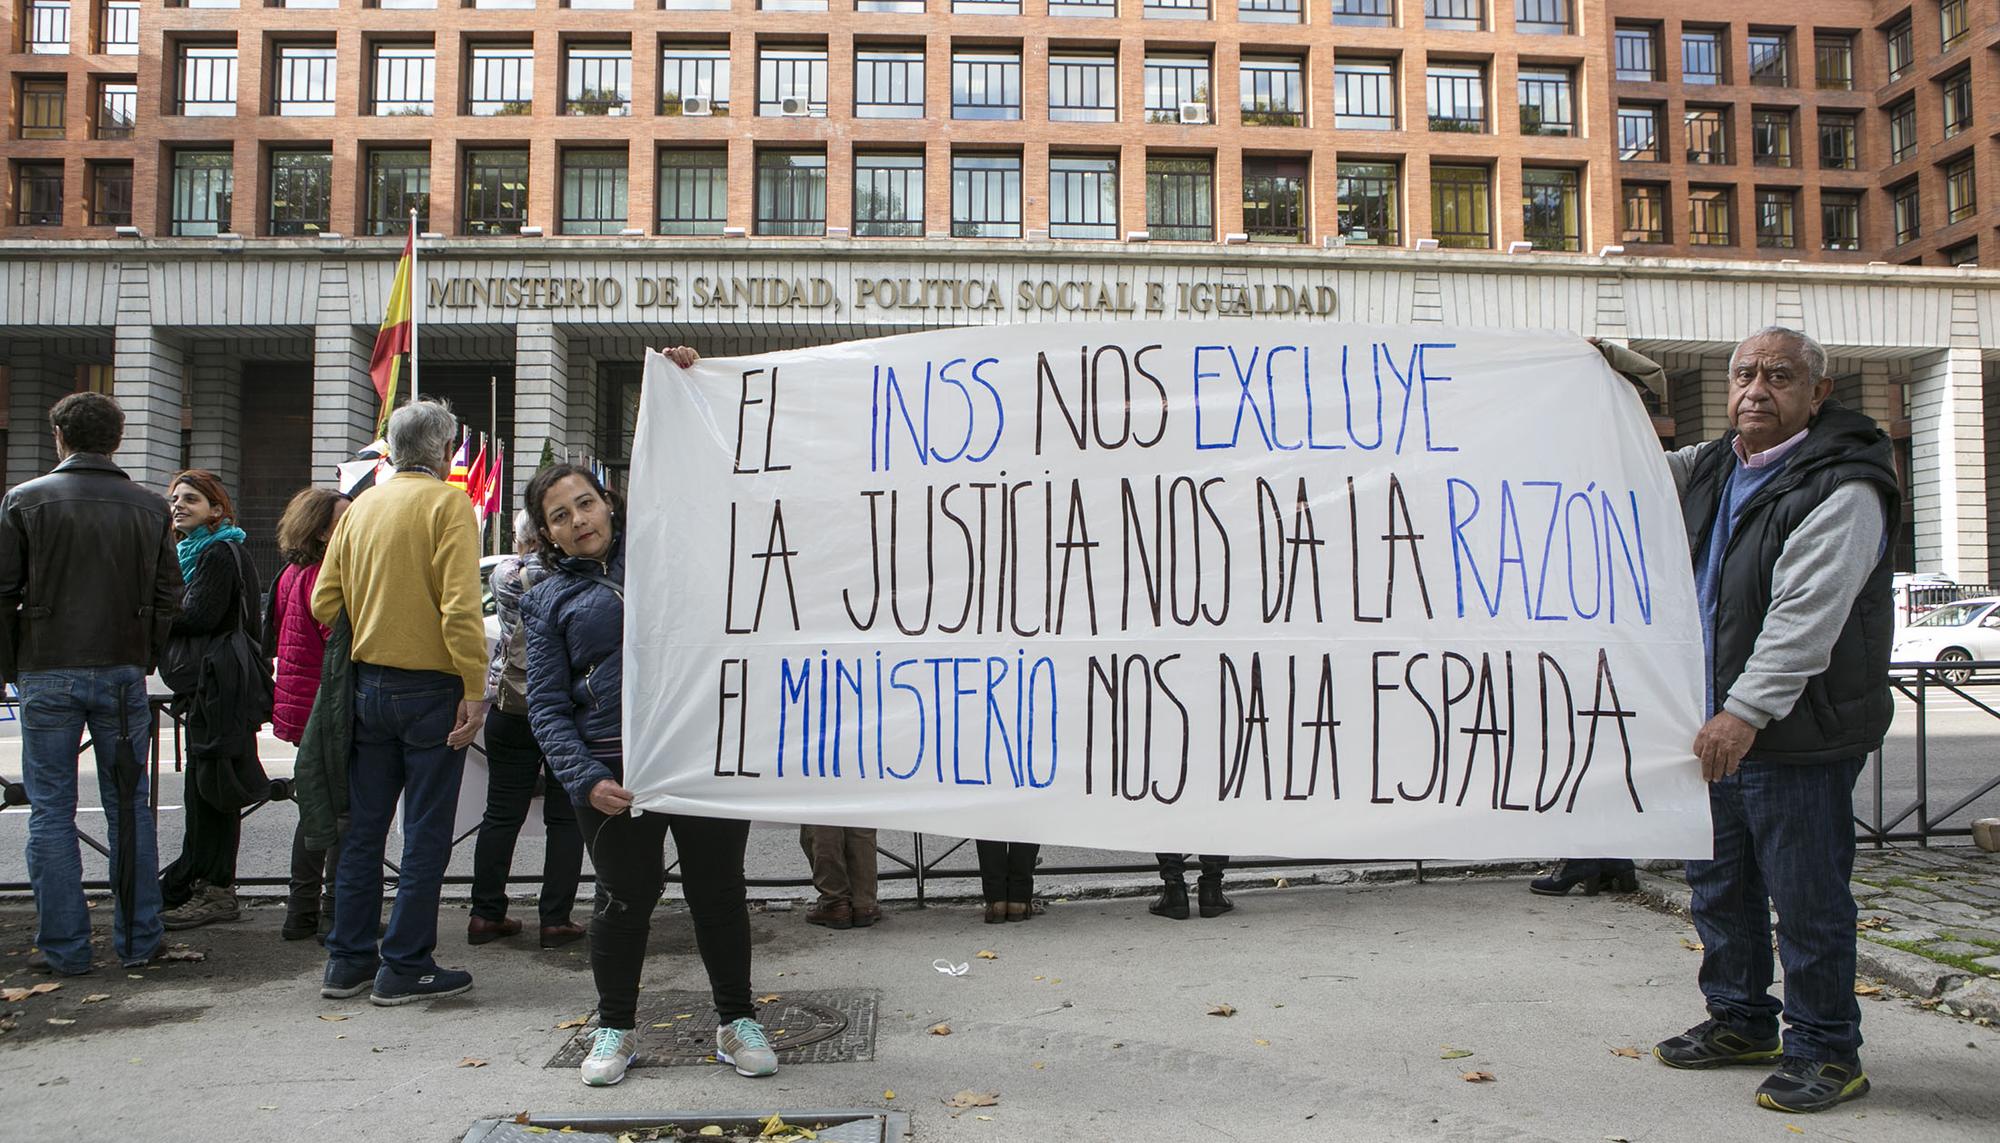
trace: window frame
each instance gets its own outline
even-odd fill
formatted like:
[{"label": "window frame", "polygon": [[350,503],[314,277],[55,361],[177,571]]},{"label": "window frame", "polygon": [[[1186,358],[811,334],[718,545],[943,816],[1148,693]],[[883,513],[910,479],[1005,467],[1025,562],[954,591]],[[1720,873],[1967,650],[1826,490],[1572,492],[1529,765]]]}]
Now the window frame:
[{"label": "window frame", "polygon": [[1921,188],[1919,179],[1913,178],[1888,189],[1891,205],[1892,240],[1894,245],[1901,246],[1914,241],[1922,236]]},{"label": "window frame", "polygon": [[[1525,136],[1574,137],[1577,132],[1575,72],[1569,67],[1549,65],[1524,65],[1517,68],[1517,99],[1520,115],[1519,132]],[[1552,89],[1555,94],[1555,102],[1566,117],[1559,120],[1546,119],[1548,94]],[[1532,128],[1528,117],[1531,110],[1539,114]],[[1530,105],[1530,94],[1537,96],[1538,103]]]},{"label": "window frame", "polygon": [[1845,32],[1815,32],[1815,85],[1817,90],[1854,90],[1854,34]]},{"label": "window frame", "polygon": [[[1690,185],[1688,193],[1689,211],[1688,215],[1687,242],[1693,246],[1735,246],[1736,238],[1733,222],[1734,190],[1728,185]],[[1697,225],[1698,222],[1718,222],[1720,226]]]},{"label": "window frame", "polygon": [[[1683,130],[1687,139],[1684,159],[1689,165],[1708,166],[1726,166],[1735,164],[1730,145],[1731,124],[1730,108],[1726,106],[1686,106],[1683,115]],[[1699,140],[1711,141],[1712,146],[1697,146]],[[1697,132],[1697,123],[1703,126]]]},{"label": "window frame", "polygon": [[[1111,154],[1051,154],[1049,161],[1049,235],[1051,239],[1085,241],[1115,241],[1121,237],[1119,158]],[[1082,206],[1091,218],[1068,218],[1067,213],[1072,206]]]},{"label": "window frame", "polygon": [[475,117],[501,117],[532,114],[534,98],[534,47],[514,41],[488,41],[467,43],[465,84],[467,115]]},{"label": "window frame", "polygon": [[13,225],[23,228],[63,226],[66,195],[64,163],[59,159],[17,159],[13,165],[14,216]]},{"label": "window frame", "polygon": [[[436,109],[436,44],[382,41],[370,44],[370,115],[377,117],[409,117],[434,116]],[[413,92],[420,98],[407,98]]]},{"label": "window frame", "polygon": [[[1727,67],[1729,48],[1726,28],[1683,25],[1681,35],[1681,83],[1685,86],[1719,86],[1727,83]],[[1690,67],[1690,59],[1697,56],[1708,56],[1714,70],[1696,70]],[[1705,43],[1707,50],[1697,50]]]},{"label": "window frame", "polygon": [[[1669,196],[1668,187],[1662,184],[1633,182],[1622,184],[1620,202],[1620,242],[1636,244],[1661,245],[1668,244],[1670,234],[1667,217]],[[1645,213],[1649,214],[1654,225],[1649,228],[1635,225],[1634,206],[1650,200]]]},{"label": "window frame", "polygon": [[66,138],[68,125],[67,104],[68,77],[63,74],[43,74],[20,74],[15,85],[17,105],[16,137],[23,140],[61,140]]},{"label": "window frame", "polygon": [[1752,165],[1770,168],[1787,169],[1795,167],[1794,126],[1796,117],[1790,108],[1753,108],[1751,130],[1752,152]]},{"label": "window frame", "polygon": [[[655,190],[654,233],[662,236],[685,237],[722,237],[728,224],[729,155],[726,147],[675,147],[660,148],[658,155]],[[706,212],[668,215],[670,200],[676,206],[684,205]],[[670,169],[677,173],[671,177],[667,174]]]},{"label": "window frame", "polygon": [[1020,121],[1024,110],[1024,53],[1017,47],[953,47],[950,61],[951,119],[967,121]]},{"label": "window frame", "polygon": [[[368,149],[363,158],[364,193],[362,232],[372,236],[405,236],[409,230],[408,205],[417,203],[419,230],[428,229],[431,212],[431,152],[428,146],[388,145]],[[421,162],[403,162],[392,165],[384,161],[390,156],[417,156]],[[401,184],[392,189],[387,181],[390,176],[399,179]],[[393,202],[396,208],[390,215],[381,212]],[[410,187],[412,180],[419,184],[417,188]]]},{"label": "window frame", "polygon": [[[1443,249],[1493,249],[1495,240],[1494,211],[1495,173],[1492,167],[1476,164],[1433,164],[1430,169],[1432,236]],[[1474,227],[1442,225],[1448,213],[1454,216],[1465,213],[1471,213]]]},{"label": "window frame", "polygon": [[[1334,66],[1335,130],[1362,130],[1395,131],[1399,125],[1397,71],[1397,60],[1372,57],[1337,58]],[[1351,110],[1356,95],[1365,96],[1364,104],[1381,103],[1387,114],[1375,115]]]},{"label": "window frame", "polygon": [[576,42],[563,45],[561,60],[564,75],[560,114],[564,116],[593,117],[629,117],[632,113],[633,83],[633,53],[629,43],[595,42]]},{"label": "window frame", "polygon": [[[1245,156],[1242,160],[1239,195],[1245,231],[1249,241],[1305,245],[1310,234],[1310,165],[1307,159],[1258,156]],[[1253,180],[1262,188],[1269,190],[1268,204],[1262,202],[1253,210]],[[1288,206],[1282,199],[1289,194]]]},{"label": "window frame", "polygon": [[[1214,66],[1212,57],[1192,53],[1148,52],[1144,57],[1142,66],[1143,114],[1146,123],[1179,124],[1181,104],[1200,103],[1208,108],[1210,121],[1214,120]],[[1169,79],[1173,94],[1169,97]]]},{"label": "window frame", "polygon": [[[560,149],[558,160],[557,208],[556,231],[560,235],[613,236],[628,228],[630,215],[630,184],[629,151],[612,147],[579,146]],[[615,199],[616,217],[612,217],[608,212]],[[591,213],[584,213],[587,202]]]},{"label": "window frame", "polygon": [[[330,229],[333,174],[331,148],[272,148],[266,155],[263,204],[264,234],[275,237],[301,237],[324,233]],[[281,210],[280,193],[287,193],[286,210]],[[281,176],[281,172],[288,172],[291,177]]]},{"label": "window frame", "polygon": [[[951,156],[951,212],[950,233],[952,238],[1019,239],[1023,231],[1024,164],[1020,152],[954,151]],[[998,218],[973,214],[972,207],[976,205],[990,207],[998,203]]]},{"label": "window frame", "polygon": [[[1822,249],[1830,251],[1859,251],[1861,247],[1861,214],[1863,194],[1857,191],[1836,191],[1823,189],[1820,193]],[[1837,216],[1852,222],[1851,228],[1834,226],[1829,223]],[[1844,237],[1844,242],[1835,235]]]},{"label": "window frame", "polygon": [[1908,161],[1915,156],[1919,143],[1916,119],[1916,101],[1913,94],[1884,109],[1888,119],[1889,158],[1892,166]]},{"label": "window frame", "polygon": [[[1752,27],[1746,34],[1746,41],[1749,81],[1752,86],[1791,87],[1793,83],[1793,70],[1791,66],[1791,34],[1781,29]],[[1760,67],[1759,51],[1760,45],[1768,48]]]},{"label": "window frame", "polygon": [[1759,187],[1754,192],[1753,207],[1756,246],[1761,249],[1797,249],[1797,191],[1792,188],[1777,188]]},{"label": "window frame", "polygon": [[[1483,63],[1446,60],[1428,62],[1426,66],[1426,111],[1428,132],[1437,133],[1489,134],[1492,127],[1486,89],[1488,72]],[[1471,106],[1460,109],[1457,103],[1469,95]],[[1446,114],[1442,112],[1463,110],[1471,114]]]},{"label": "window frame", "polygon": [[[188,147],[174,150],[169,161],[169,197],[167,232],[169,236],[213,236],[227,232],[226,228],[233,224],[233,197],[234,155],[228,148]],[[183,202],[191,205],[197,196],[206,197],[213,208],[212,215],[181,215]],[[188,160],[220,158],[220,163],[192,163]],[[198,181],[193,176],[198,173],[203,175]]]},{"label": "window frame", "polygon": [[782,106],[784,99],[805,98],[808,118],[823,118],[827,117],[829,52],[825,45],[773,45],[759,45],[757,53],[756,117],[783,117]]},{"label": "window frame", "polygon": [[1953,138],[1971,128],[1974,121],[1974,97],[1970,65],[1965,65],[1939,80],[1944,139]]},{"label": "window frame", "polygon": [[1148,155],[1146,162],[1146,229],[1150,239],[1157,241],[1211,242],[1215,240],[1216,190],[1215,159],[1208,155]]},{"label": "window frame", "polygon": [[1942,169],[1945,188],[1946,225],[1949,226],[1976,216],[1978,212],[1976,177],[1976,155],[1969,151],[1945,164]]},{"label": "window frame", "polygon": [[[854,68],[854,116],[858,119],[923,119],[926,111],[926,53],[923,45],[885,45],[865,44],[856,46]],[[886,92],[876,90],[878,85],[886,88]],[[902,99],[895,99],[900,87]]]},{"label": "window frame", "polygon": [[[531,153],[527,148],[505,147],[478,147],[465,150],[460,231],[467,236],[517,236],[521,228],[527,224],[532,183]],[[479,205],[493,207],[490,213],[474,210],[476,194],[484,199]],[[510,188],[506,183],[510,175],[518,179],[518,186]],[[482,178],[492,182],[492,186],[482,185]]]},{"label": "window frame", "polygon": [[[1244,55],[1239,62],[1239,112],[1243,126],[1306,127],[1306,96],[1305,61],[1298,56],[1260,55]],[[1285,103],[1281,106],[1274,104],[1262,110],[1253,110],[1253,100],[1269,93],[1273,86],[1282,86]],[[1265,84],[1263,93],[1257,90],[1259,78],[1284,76],[1289,82],[1281,85]]]},{"label": "window frame", "polygon": [[[1621,104],[1616,105],[1614,117],[1617,134],[1618,155],[1621,162],[1664,162],[1662,107],[1654,104]],[[1642,147],[1630,146],[1634,140],[1628,129],[1629,124],[1642,118],[1646,126],[1646,145]]]},{"label": "window frame", "polygon": [[[1821,108],[1817,115],[1816,130],[1819,156],[1818,167],[1824,170],[1857,170],[1859,163],[1859,112]],[[1828,147],[1829,139],[1836,141],[1836,146]]]},{"label": "window frame", "polygon": [[[1621,23],[1614,26],[1614,37],[1612,67],[1615,82],[1658,82],[1661,77],[1659,53],[1660,27],[1654,24]],[[1644,47],[1644,69],[1627,65],[1640,63],[1633,48],[1640,44]]]},{"label": "window frame", "polygon": [[[238,88],[239,53],[237,45],[212,42],[191,41],[176,43],[174,52],[175,74],[175,114],[188,117],[235,117]],[[208,98],[189,100],[189,94],[197,90]],[[228,98],[212,98],[226,88]]]},{"label": "window frame", "polygon": [[[922,150],[910,151],[858,151],[853,155],[851,232],[854,237],[919,238],[924,235],[926,222],[926,155]],[[863,212],[863,192],[882,187],[887,201],[900,208],[894,217],[877,217]],[[915,214],[909,211],[912,188],[914,192]]]},{"label": "window frame", "polygon": [[661,46],[659,87],[660,91],[659,114],[666,117],[683,117],[686,98],[704,98],[709,101],[711,117],[728,117],[730,110],[731,53],[727,45],[704,41],[663,41]]},{"label": "window frame", "polygon": [[1423,28],[1430,30],[1487,31],[1485,0],[1423,0]]},{"label": "window frame", "polygon": [[[801,237],[824,237],[827,209],[827,156],[825,151],[799,148],[770,148],[757,151],[754,160],[753,225],[755,234]],[[804,204],[804,213],[766,214],[767,197],[770,205],[776,206],[781,198],[789,199],[793,205]],[[781,186],[776,181],[767,184],[767,176],[775,177],[785,175]],[[794,160],[818,160],[800,165],[789,165]],[[783,167],[773,160],[787,160]]]},{"label": "window frame", "polygon": [[[85,163],[89,194],[87,216],[89,225],[95,227],[131,225],[133,218],[133,163],[129,160],[92,160]],[[116,210],[117,196],[112,194],[107,208],[106,188],[114,190],[123,181],[123,211]],[[122,180],[114,176],[122,173]]]},{"label": "window frame", "polygon": [[[1583,209],[1580,172],[1574,168],[1524,165],[1522,169],[1522,233],[1536,251],[1563,252],[1581,252],[1583,240]],[[1537,190],[1545,197],[1552,190],[1555,196],[1553,209],[1561,231],[1538,231],[1534,219],[1539,214],[1547,214],[1550,208],[1548,201],[1538,201]],[[1544,244],[1548,238],[1553,238],[1553,244]]]},{"label": "window frame", "polygon": [[[1339,161],[1336,165],[1336,232],[1346,245],[1400,246],[1402,242],[1400,223],[1400,165],[1390,162],[1364,161]],[[1357,197],[1352,192],[1360,187],[1366,192]]]},{"label": "window frame", "polygon": [[[1115,52],[1098,51],[1092,52],[1051,49],[1048,56],[1048,117],[1051,122],[1117,122],[1119,93],[1118,58]],[[1100,99],[1108,97],[1109,103],[1089,104],[1057,101],[1077,98],[1080,89],[1090,89]]]}]

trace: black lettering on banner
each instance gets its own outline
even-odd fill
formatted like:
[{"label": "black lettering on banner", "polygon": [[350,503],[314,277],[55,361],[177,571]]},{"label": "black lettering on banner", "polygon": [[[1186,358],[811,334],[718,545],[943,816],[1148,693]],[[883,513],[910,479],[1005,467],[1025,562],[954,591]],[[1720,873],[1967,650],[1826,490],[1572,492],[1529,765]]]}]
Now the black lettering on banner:
[{"label": "black lettering on banner", "polygon": [[[726,658],[721,661],[718,682],[717,727],[713,770],[716,777],[760,777],[759,773],[745,769],[745,731],[748,660],[743,658]],[[734,709],[734,734],[736,746],[733,770],[725,770],[726,746],[731,728],[732,705]]]},{"label": "black lettering on banner", "polygon": [[[1636,812],[1644,812],[1632,774],[1633,757],[1626,720],[1637,716],[1637,712],[1623,708],[1619,699],[1606,650],[1599,647],[1597,654],[1597,669],[1594,694],[1591,708],[1577,711],[1577,715],[1590,719],[1584,761],[1565,808],[1566,813],[1573,812],[1576,799],[1595,753],[1600,722],[1608,717],[1614,721],[1622,748],[1625,782]],[[1608,693],[1610,703],[1608,707],[1605,701]]]},{"label": "black lettering on banner", "polygon": [[[885,493],[881,490],[865,490],[860,494],[868,502],[870,527],[869,548],[871,556],[872,585],[869,596],[870,602],[867,618],[862,620],[855,612],[851,592],[844,589],[842,596],[847,615],[856,630],[867,631],[872,628],[879,614],[882,580],[880,536],[880,499]],[[732,504],[731,534],[733,551],[735,523]],[[733,575],[730,588],[733,592]]]}]

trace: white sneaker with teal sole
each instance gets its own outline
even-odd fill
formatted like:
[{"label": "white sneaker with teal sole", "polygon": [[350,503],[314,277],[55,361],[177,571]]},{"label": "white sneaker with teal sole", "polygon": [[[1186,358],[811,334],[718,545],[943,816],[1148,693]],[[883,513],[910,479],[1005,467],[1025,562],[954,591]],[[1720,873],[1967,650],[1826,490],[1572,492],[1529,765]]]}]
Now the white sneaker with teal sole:
[{"label": "white sneaker with teal sole", "polygon": [[750,1077],[771,1076],[778,1070],[777,1055],[763,1026],[747,1016],[720,1027],[717,1034],[717,1057],[722,1062],[732,1064],[739,1075]]},{"label": "white sneaker with teal sole", "polygon": [[623,1080],[629,1067],[637,1058],[637,1036],[633,1030],[600,1028],[593,1035],[590,1052],[581,1065],[581,1078],[587,1086],[612,1086]]}]

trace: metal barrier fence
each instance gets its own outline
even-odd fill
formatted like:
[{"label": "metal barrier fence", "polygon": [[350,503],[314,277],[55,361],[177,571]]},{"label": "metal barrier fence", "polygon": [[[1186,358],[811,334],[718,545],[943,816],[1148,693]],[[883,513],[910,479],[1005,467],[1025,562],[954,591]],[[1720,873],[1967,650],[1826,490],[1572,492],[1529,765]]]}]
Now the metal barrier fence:
[{"label": "metal barrier fence", "polygon": [[[1934,838],[1971,836],[1971,824],[1951,825],[1948,821],[2000,786],[2000,750],[1992,753],[1994,771],[1977,788],[1941,809],[1933,809],[1930,794],[1930,703],[1939,691],[1957,696],[1993,720],[2000,721],[2000,707],[1974,694],[2000,687],[2000,660],[1943,664],[1928,662],[1892,663],[1890,687],[1914,706],[1915,740],[1909,762],[1914,768],[1915,794],[1908,804],[1892,811],[1887,804],[1887,773],[1894,763],[1884,747],[1871,757],[1872,805],[1855,816],[1857,841],[1879,847],[1896,842],[1926,845]],[[917,832],[907,855],[879,847],[878,854],[888,865],[878,873],[882,880],[914,882],[918,903],[926,901],[930,881],[978,879],[978,868],[943,865],[966,847],[967,839],[940,839],[951,843],[934,855],[929,852],[936,840]],[[163,722],[172,728],[175,772],[182,770],[182,729],[163,696],[152,697],[151,808],[157,818]],[[1411,865],[1421,882],[1426,862],[1370,862],[1322,859],[1253,859],[1232,861],[1232,868],[1257,869],[1318,868],[1350,864]],[[1156,867],[1150,863],[1039,866],[1037,876],[1154,873]],[[762,888],[811,888],[811,877],[803,872],[796,877],[748,878],[748,886]],[[290,779],[273,779],[269,798],[242,810],[245,818],[269,805],[292,798]],[[8,780],[0,794],[0,808],[27,805],[26,791],[17,783]],[[238,876],[238,885],[281,886],[289,883],[287,876]],[[510,873],[508,884],[539,884],[539,875]],[[0,882],[0,894],[29,891],[27,882]],[[78,830],[83,842],[109,857],[104,844]],[[476,825],[453,838],[454,848],[476,836]],[[469,885],[471,877],[456,873],[445,877],[446,884]],[[105,881],[89,881],[87,889],[108,889]],[[385,860],[393,885],[396,864]],[[92,749],[86,739],[79,757]],[[471,748],[483,755],[483,743]],[[669,880],[678,880],[670,866]]]}]

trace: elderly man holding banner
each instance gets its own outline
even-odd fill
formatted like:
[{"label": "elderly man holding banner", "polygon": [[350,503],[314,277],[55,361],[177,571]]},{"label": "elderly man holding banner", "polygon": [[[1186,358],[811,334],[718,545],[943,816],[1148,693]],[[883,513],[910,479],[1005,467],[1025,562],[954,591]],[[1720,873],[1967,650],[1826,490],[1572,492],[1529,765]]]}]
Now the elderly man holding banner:
[{"label": "elderly man holding banner", "polygon": [[[1867,1093],[1869,1085],[1859,1059],[1859,1009],[1854,997],[1856,907],[1849,887],[1853,862],[1852,789],[1867,754],[1880,746],[1893,715],[1887,676],[1892,626],[1890,535],[1900,500],[1889,439],[1872,420],[1831,400],[1825,349],[1800,331],[1770,326],[1739,343],[1729,364],[1729,431],[1723,438],[1672,452],[1668,460],[1682,499],[1706,651],[1706,721],[1692,744],[1708,783],[1715,835],[1713,859],[1688,862],[1694,921],[1705,946],[1700,978],[1710,1018],[1655,1047],[1656,1058],[1679,1069],[1778,1063],[1755,1095],[1761,1107],[1788,1112],[1815,1112]],[[1783,1007],[1768,994],[1774,975],[1768,908],[1775,903],[1785,983]]]}]

